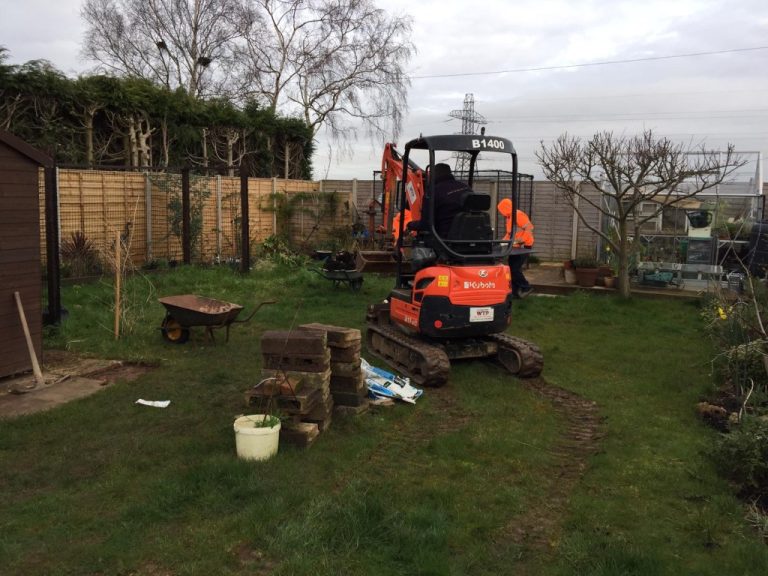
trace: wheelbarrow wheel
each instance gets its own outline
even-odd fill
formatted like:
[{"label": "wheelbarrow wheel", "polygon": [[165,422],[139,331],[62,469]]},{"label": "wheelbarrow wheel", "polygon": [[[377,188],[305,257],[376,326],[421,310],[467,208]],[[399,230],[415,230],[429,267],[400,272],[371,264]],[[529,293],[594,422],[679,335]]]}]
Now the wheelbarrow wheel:
[{"label": "wheelbarrow wheel", "polygon": [[166,316],[162,324],[161,329],[163,337],[166,341],[177,344],[182,344],[188,341],[190,333],[189,329],[182,327],[180,323],[171,316]]},{"label": "wheelbarrow wheel", "polygon": [[356,292],[360,290],[363,284],[363,280],[364,279],[360,278],[359,279],[355,279],[350,282],[350,287],[353,292]]}]

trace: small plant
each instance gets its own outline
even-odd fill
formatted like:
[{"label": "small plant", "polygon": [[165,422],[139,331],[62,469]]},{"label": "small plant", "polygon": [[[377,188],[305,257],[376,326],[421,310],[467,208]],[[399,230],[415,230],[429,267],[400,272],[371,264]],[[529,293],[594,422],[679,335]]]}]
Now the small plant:
[{"label": "small plant", "polygon": [[745,418],[741,425],[729,434],[723,436],[715,449],[715,458],[723,474],[735,484],[740,496],[751,498],[768,505],[768,421],[758,418]]},{"label": "small plant", "polygon": [[249,420],[247,421],[253,422],[253,428],[271,428],[282,422],[278,416],[270,414],[264,414],[262,415],[258,415],[255,417],[251,415],[245,417]]},{"label": "small plant", "polygon": [[575,268],[598,268],[598,263],[596,259],[592,257],[582,257],[574,259],[573,264]]},{"label": "small plant", "polygon": [[306,257],[293,251],[288,242],[284,237],[277,235],[272,235],[264,240],[259,247],[257,251],[259,258],[265,259],[277,264],[292,266],[303,266],[306,262]]},{"label": "small plant", "polygon": [[71,237],[62,243],[60,251],[62,264],[62,269],[66,275],[73,277],[81,277],[101,274],[102,270],[102,266],[98,250],[92,242],[82,231],[71,232]]},{"label": "small plant", "polygon": [[755,528],[764,542],[768,543],[768,513],[764,510],[754,501],[749,507],[746,518],[749,524]]},{"label": "small plant", "polygon": [[281,391],[281,382],[280,377],[266,377],[259,381],[252,389],[259,392],[251,398],[258,398],[258,401],[253,405],[257,412],[257,414],[245,417],[253,423],[253,428],[272,428],[281,422],[280,411],[277,405],[277,396],[279,396]]}]

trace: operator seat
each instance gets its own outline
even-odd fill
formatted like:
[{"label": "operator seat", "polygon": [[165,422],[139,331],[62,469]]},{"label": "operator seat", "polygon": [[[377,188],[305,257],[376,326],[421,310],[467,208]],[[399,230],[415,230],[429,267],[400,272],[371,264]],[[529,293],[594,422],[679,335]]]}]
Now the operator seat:
[{"label": "operator seat", "polygon": [[[491,254],[492,247],[493,232],[488,211],[491,203],[490,195],[482,193],[470,192],[463,197],[463,210],[455,215],[451,223],[447,238],[445,240],[447,245],[460,254]],[[451,242],[452,240],[467,241],[477,241],[472,243],[456,242]]]}]

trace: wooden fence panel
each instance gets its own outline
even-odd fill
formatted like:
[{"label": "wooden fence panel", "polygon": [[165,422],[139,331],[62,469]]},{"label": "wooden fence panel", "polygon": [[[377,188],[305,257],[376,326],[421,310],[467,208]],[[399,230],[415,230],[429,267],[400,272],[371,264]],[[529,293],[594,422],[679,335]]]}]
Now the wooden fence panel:
[{"label": "wooden fence panel", "polygon": [[[59,170],[59,192],[61,241],[66,242],[76,232],[82,232],[98,249],[104,260],[113,253],[116,234],[119,230],[129,242],[133,265],[140,266],[151,260],[181,261],[182,255],[180,235],[181,179],[180,174],[82,170]],[[314,181],[250,178],[248,182],[251,248],[274,234],[289,234],[294,245],[305,249],[338,245],[344,229],[357,221],[368,227],[368,206],[376,194],[381,191],[381,182],[372,180],[334,180]],[[212,177],[192,175],[190,182],[193,213],[196,201],[200,204],[201,226],[192,254],[201,261],[210,262],[237,258],[240,254],[240,177]],[[543,260],[556,261],[570,258],[575,214],[551,182],[534,182],[533,203],[530,208],[535,226],[536,254]],[[576,236],[576,255],[595,255],[597,236],[579,221]],[[295,199],[296,208],[284,231],[279,229],[276,208],[279,195]],[[585,214],[596,226],[600,216],[595,209],[585,209]],[[44,259],[45,222],[41,215],[41,250]],[[44,207],[44,190],[41,176],[40,207]],[[382,224],[382,214],[377,210],[375,224]]]}]

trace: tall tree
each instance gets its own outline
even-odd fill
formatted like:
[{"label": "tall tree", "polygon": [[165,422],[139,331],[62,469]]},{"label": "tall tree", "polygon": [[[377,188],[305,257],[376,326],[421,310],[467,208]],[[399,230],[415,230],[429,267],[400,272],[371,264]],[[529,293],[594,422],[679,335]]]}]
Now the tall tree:
[{"label": "tall tree", "polygon": [[189,94],[196,97],[211,93],[217,81],[223,81],[222,67],[231,55],[234,40],[238,35],[236,19],[241,12],[238,0],[85,0],[81,13],[87,25],[83,54],[99,63],[103,69],[121,74],[148,79],[172,90],[181,87]]},{"label": "tall tree", "polygon": [[[666,138],[658,138],[649,130],[640,135],[629,137],[617,136],[610,132],[596,133],[589,141],[563,134],[548,147],[542,142],[536,156],[545,176],[557,186],[585,226],[602,238],[618,258],[618,288],[621,296],[630,297],[629,272],[631,257],[641,236],[642,225],[658,216],[663,210],[716,187],[728,179],[735,171],[746,163],[730,144],[725,151],[711,151],[702,146],[697,149],[689,149]],[[584,216],[586,210],[596,210],[608,223],[607,229],[595,225]],[[640,212],[641,204],[656,206],[655,210]],[[598,199],[590,192],[591,187],[599,192]]]},{"label": "tall tree", "polygon": [[410,40],[411,18],[391,16],[375,6],[373,0],[250,0],[240,21],[245,42],[239,49],[237,57],[243,93],[257,97],[273,110],[302,117],[315,135],[324,126],[335,136],[342,138],[357,131],[353,120],[361,121],[372,134],[396,136],[401,127],[409,81],[405,68],[415,50]]}]

